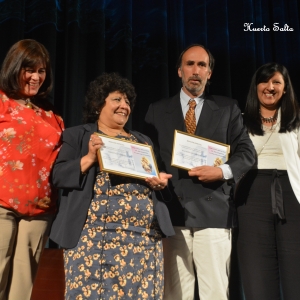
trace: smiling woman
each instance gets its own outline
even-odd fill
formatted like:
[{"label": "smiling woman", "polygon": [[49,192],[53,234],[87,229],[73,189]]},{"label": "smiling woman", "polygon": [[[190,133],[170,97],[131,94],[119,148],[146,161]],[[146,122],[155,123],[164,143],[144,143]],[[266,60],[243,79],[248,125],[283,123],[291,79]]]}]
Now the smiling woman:
[{"label": "smiling woman", "polygon": [[43,64],[39,64],[31,68],[29,67],[23,68],[21,69],[19,82],[20,80],[20,96],[22,96],[25,98],[29,98],[35,96],[42,85],[43,84],[46,77],[46,70],[44,65]]},{"label": "smiling woman", "polygon": [[32,287],[41,254],[49,233],[49,228],[56,210],[57,190],[51,186],[49,176],[52,166],[60,148],[60,136],[64,126],[62,119],[51,111],[43,109],[47,103],[46,97],[52,89],[52,75],[50,65],[49,54],[43,45],[33,40],[21,40],[12,46],[3,62],[0,74],[0,182],[1,189],[0,200],[0,222],[1,226],[0,247],[0,299],[30,299]]},{"label": "smiling woman", "polygon": [[275,72],[273,76],[267,80],[260,82],[257,86],[257,90],[258,98],[260,103],[260,107],[261,115],[273,115],[280,105],[280,101],[282,97],[285,92],[285,82],[283,76],[280,72]]},{"label": "smiling woman", "polygon": [[108,98],[107,96],[106,102],[100,113],[101,117],[100,116],[98,122],[98,126],[103,132],[108,131],[113,133],[113,129],[116,129],[116,135],[123,130],[124,125],[127,123],[131,110],[130,106],[130,102],[125,94],[121,93],[117,91],[115,92],[109,93]]},{"label": "smiling woman", "polygon": [[158,177],[150,177],[145,180],[131,178],[120,175],[110,174],[100,170],[97,158],[97,152],[103,145],[102,139],[95,132],[129,141],[152,145],[152,141],[146,136],[136,131],[129,130],[124,127],[134,106],[136,96],[134,88],[128,80],[114,73],[103,74],[90,83],[86,96],[84,115],[85,125],[69,128],[64,132],[62,149],[53,169],[53,181],[56,187],[63,188],[63,194],[60,204],[59,212],[52,226],[50,237],[65,249],[64,254],[66,281],[66,299],[116,299],[123,298],[140,299],[163,299],[163,266],[162,237],[173,235],[174,233],[166,206],[162,200],[160,190],[164,190],[171,175],[161,172]]},{"label": "smiling woman", "polygon": [[257,153],[256,164],[239,183],[236,193],[237,210],[239,222],[239,232],[237,238],[237,247],[244,290],[247,300],[266,299],[281,299],[281,292],[284,299],[295,300],[299,298],[300,290],[299,282],[300,278],[300,236],[299,232],[300,224],[300,190],[299,186],[300,170],[300,114],[298,105],[287,69],[282,65],[275,63],[269,63],[260,67],[253,76],[248,95],[245,112],[245,123]]}]

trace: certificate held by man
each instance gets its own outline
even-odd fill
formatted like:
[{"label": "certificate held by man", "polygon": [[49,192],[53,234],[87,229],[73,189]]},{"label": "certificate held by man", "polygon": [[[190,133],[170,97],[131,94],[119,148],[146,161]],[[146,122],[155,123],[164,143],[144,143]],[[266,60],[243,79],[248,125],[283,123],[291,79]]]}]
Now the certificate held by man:
[{"label": "certificate held by man", "polygon": [[153,150],[151,146],[107,136],[97,133],[101,138],[104,144],[98,151],[98,159],[101,170],[120,175],[123,175],[136,178],[144,179],[148,177],[159,177],[159,174]]},{"label": "certificate held by man", "polygon": [[197,136],[186,133],[181,131],[175,130],[174,135],[172,158],[171,164],[172,166],[188,170],[195,167],[204,165],[213,166],[218,166],[224,164],[228,160],[228,156],[230,152],[230,147],[229,145],[210,140]]}]

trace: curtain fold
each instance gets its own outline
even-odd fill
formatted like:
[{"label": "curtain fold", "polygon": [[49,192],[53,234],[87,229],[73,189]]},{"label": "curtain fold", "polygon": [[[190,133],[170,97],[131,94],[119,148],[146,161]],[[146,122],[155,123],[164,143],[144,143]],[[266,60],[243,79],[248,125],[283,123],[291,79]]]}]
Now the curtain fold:
[{"label": "curtain fold", "polygon": [[[243,110],[251,78],[255,70],[263,63],[274,61],[284,64],[289,70],[297,94],[300,94],[298,67],[300,63],[299,5],[297,0],[277,0],[271,1],[253,0],[122,0],[0,0],[0,35],[1,39],[0,58],[1,63],[10,46],[21,38],[33,38],[44,44],[50,52],[55,79],[55,86],[51,99],[64,118],[67,126],[81,124],[83,102],[88,83],[103,72],[117,72],[131,80],[135,86],[138,94],[137,104],[128,126],[142,131],[145,114],[150,103],[178,92],[181,84],[177,74],[176,65],[177,59],[183,48],[193,43],[199,43],[208,47],[216,59],[216,65],[211,80],[210,93],[230,96],[237,99]],[[246,23],[251,24],[251,28],[270,28],[270,31],[247,31]],[[283,30],[287,26],[294,31],[274,31],[274,22]]]}]

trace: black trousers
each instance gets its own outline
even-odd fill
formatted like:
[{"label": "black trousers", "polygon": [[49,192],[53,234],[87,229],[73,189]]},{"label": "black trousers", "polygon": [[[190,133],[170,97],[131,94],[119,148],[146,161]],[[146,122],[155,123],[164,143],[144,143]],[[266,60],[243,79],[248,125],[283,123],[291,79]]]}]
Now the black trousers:
[{"label": "black trousers", "polygon": [[271,189],[273,170],[252,170],[246,176],[238,187],[236,194],[238,221],[239,224],[237,237],[237,251],[242,281],[246,300],[276,300],[282,299],[281,294],[284,300],[300,300],[300,205],[293,192],[286,171],[277,171],[277,178],[282,190],[283,209],[285,215],[285,219],[280,219],[278,214],[274,214],[272,210]]}]

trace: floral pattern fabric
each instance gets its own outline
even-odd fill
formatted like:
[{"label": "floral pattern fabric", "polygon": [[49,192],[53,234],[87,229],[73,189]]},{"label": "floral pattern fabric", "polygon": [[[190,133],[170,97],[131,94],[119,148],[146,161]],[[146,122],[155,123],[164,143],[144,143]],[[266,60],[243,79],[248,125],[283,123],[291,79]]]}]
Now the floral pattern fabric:
[{"label": "floral pattern fabric", "polygon": [[57,197],[57,193],[51,191],[49,176],[52,166],[59,150],[60,135],[64,127],[62,119],[51,111],[45,111],[39,108],[31,109],[20,105],[12,99],[9,99],[4,93],[0,91],[0,185],[1,189],[0,202],[0,206],[15,210],[21,214],[32,216],[54,210]]},{"label": "floral pattern fabric", "polygon": [[110,174],[98,171],[94,187],[94,197],[91,202],[87,215],[87,219],[80,237],[78,244],[75,248],[64,250],[66,285],[65,297],[69,300],[90,299],[101,299],[105,300],[118,299],[163,299],[163,261],[161,233],[154,214],[150,188],[146,186],[144,181]]}]

